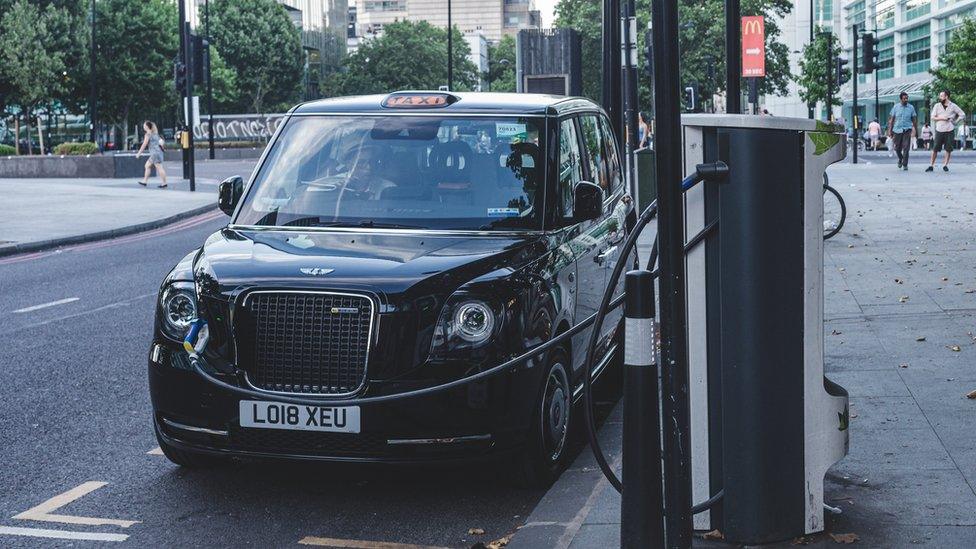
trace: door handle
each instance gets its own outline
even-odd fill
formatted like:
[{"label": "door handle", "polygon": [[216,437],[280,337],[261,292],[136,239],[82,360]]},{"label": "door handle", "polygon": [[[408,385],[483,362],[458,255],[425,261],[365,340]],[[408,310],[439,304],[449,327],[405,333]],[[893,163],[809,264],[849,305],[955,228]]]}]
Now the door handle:
[{"label": "door handle", "polygon": [[615,254],[618,248],[616,245],[615,245],[608,248],[600,253],[594,257],[594,261],[602,266],[606,260]]}]

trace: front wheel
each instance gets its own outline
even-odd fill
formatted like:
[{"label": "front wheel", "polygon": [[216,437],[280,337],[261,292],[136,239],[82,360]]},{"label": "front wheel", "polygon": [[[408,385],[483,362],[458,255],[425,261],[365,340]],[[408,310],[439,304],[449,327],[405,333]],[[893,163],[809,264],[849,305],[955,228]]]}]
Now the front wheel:
[{"label": "front wheel", "polygon": [[824,208],[824,241],[836,235],[840,231],[844,224],[846,219],[846,205],[839,192],[828,184],[826,174],[824,174],[823,198]]},{"label": "front wheel", "polygon": [[515,469],[517,484],[528,487],[547,487],[557,478],[567,464],[568,445],[573,417],[572,392],[568,370],[569,366],[568,355],[562,350],[555,350],[546,363],[546,373],[532,420],[528,441],[525,450],[516,458]]}]

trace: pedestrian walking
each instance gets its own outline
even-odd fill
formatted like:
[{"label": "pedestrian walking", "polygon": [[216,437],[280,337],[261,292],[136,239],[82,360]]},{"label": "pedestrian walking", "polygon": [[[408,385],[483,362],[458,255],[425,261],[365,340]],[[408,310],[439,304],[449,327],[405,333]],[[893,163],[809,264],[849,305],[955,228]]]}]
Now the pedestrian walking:
[{"label": "pedestrian walking", "polygon": [[898,158],[898,169],[908,170],[908,162],[911,140],[917,129],[917,114],[914,106],[908,103],[908,95],[905,91],[899,96],[900,102],[894,105],[890,111],[888,123],[888,138],[893,140],[894,148]]},{"label": "pedestrian walking", "polygon": [[960,107],[951,101],[951,95],[948,90],[944,90],[939,93],[939,101],[931,108],[931,119],[935,128],[935,137],[930,159],[930,166],[924,171],[932,173],[939,150],[945,150],[945,155],[943,166],[943,171],[948,172],[948,167],[953,149],[955,128],[957,123],[965,119],[965,114]]},{"label": "pedestrian walking", "polygon": [[876,118],[869,123],[868,128],[868,132],[871,146],[873,150],[877,151],[880,144],[881,131],[882,129],[880,124]]},{"label": "pedestrian walking", "polygon": [[960,150],[964,150],[966,149],[970,133],[968,125],[964,122],[958,126],[957,131],[958,145]]},{"label": "pedestrian walking", "polygon": [[164,140],[159,134],[157,126],[151,121],[146,120],[143,125],[145,136],[142,144],[137,154],[137,158],[141,157],[144,150],[148,149],[149,157],[145,164],[145,170],[143,179],[138,182],[141,186],[147,186],[153,167],[155,167],[156,173],[161,179],[162,183],[157,188],[167,188],[167,183],[166,172],[163,166],[164,152],[163,148],[164,144]]},{"label": "pedestrian walking", "polygon": [[933,132],[931,127],[928,122],[925,122],[921,131],[921,138],[925,149],[928,150],[931,148],[933,136]]},{"label": "pedestrian walking", "polygon": [[650,146],[651,139],[650,116],[644,111],[639,111],[639,144],[638,148],[646,148]]}]

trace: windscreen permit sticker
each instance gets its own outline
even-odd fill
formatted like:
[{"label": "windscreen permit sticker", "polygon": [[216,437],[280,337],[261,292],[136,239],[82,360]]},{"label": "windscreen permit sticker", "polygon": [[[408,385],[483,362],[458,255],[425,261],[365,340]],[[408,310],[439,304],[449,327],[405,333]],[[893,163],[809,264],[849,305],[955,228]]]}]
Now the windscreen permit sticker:
[{"label": "windscreen permit sticker", "polygon": [[488,217],[519,217],[520,212],[518,208],[488,208],[487,213]]},{"label": "windscreen permit sticker", "polygon": [[527,125],[525,124],[504,122],[496,122],[496,136],[500,139],[527,139]]}]

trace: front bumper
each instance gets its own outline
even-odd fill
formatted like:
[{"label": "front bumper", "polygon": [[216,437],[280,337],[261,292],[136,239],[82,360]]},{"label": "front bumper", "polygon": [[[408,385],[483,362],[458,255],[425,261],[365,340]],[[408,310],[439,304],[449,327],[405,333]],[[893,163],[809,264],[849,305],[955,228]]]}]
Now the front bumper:
[{"label": "front bumper", "polygon": [[[182,350],[167,348],[162,353],[154,348],[149,361],[149,381],[157,436],[165,444],[186,450],[232,456],[336,461],[397,462],[463,461],[504,456],[524,445],[541,381],[537,366],[439,394],[393,402],[361,406],[361,432],[357,434],[251,428],[240,427],[239,404],[242,397],[219,387],[185,366]],[[365,394],[393,393],[418,388],[415,382],[368,384]]]}]

